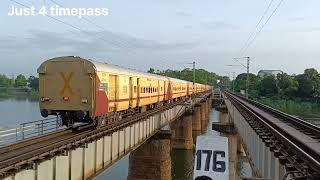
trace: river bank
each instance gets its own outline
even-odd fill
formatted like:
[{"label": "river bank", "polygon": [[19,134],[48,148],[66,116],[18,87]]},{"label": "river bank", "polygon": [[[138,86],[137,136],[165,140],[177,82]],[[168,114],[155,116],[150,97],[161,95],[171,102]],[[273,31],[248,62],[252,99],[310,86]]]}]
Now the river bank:
[{"label": "river bank", "polygon": [[39,92],[35,90],[31,90],[30,92],[22,94],[22,93],[19,94],[11,93],[8,91],[0,91],[0,98],[6,98],[21,97],[21,96],[30,98],[32,100],[38,100],[39,98]]}]

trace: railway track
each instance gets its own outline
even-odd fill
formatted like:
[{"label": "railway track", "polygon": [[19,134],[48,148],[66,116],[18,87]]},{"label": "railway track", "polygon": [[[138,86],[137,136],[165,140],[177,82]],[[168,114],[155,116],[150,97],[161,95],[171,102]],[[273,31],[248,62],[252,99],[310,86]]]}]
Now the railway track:
[{"label": "railway track", "polygon": [[184,104],[187,102],[185,101],[177,101],[146,112],[137,114],[123,119],[114,123],[105,125],[97,129],[88,129],[79,132],[70,130],[70,129],[53,133],[38,137],[26,140],[10,145],[5,146],[0,148],[0,177],[6,175],[4,174],[13,173],[19,170],[33,165],[34,162],[40,162],[45,159],[52,157],[57,154],[63,153],[67,150],[79,147],[94,140],[114,132],[125,127],[135,123],[140,120],[148,117],[154,114],[171,108],[177,105]]},{"label": "railway track", "polygon": [[285,165],[287,172],[296,178],[307,179],[320,179],[320,127],[314,125],[298,118],[282,112],[262,104],[252,100],[249,100],[241,96],[235,95],[225,91],[225,95],[245,118],[250,125],[260,137],[279,159],[281,163]]}]

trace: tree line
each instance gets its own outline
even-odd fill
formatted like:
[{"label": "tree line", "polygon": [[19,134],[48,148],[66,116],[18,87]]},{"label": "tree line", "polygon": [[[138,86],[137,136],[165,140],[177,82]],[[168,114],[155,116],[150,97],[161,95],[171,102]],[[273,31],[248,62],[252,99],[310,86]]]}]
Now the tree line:
[{"label": "tree line", "polygon": [[[220,76],[213,72],[208,72],[207,70],[201,69],[195,69],[195,82],[198,83],[205,84],[217,87],[219,79],[220,83],[228,82],[229,80],[230,79],[226,76]],[[156,74],[169,77],[180,79],[188,81],[193,82],[193,70],[188,68],[186,68],[182,70],[169,70],[171,69],[163,70],[156,70],[153,68],[151,68],[146,72]]]},{"label": "tree line", "polygon": [[[251,98],[266,97],[280,97],[284,99],[288,99],[299,98],[313,100],[318,100],[320,96],[320,74],[315,68],[305,69],[303,74],[294,75],[289,75],[286,73],[282,73],[275,75],[265,75],[264,77],[260,77],[256,75],[252,74],[249,75],[250,82],[249,87],[249,94]],[[234,88],[236,92],[240,92],[240,90],[245,90],[246,85],[246,81],[247,73],[239,74],[234,81]]]},{"label": "tree line", "polygon": [[16,78],[10,78],[5,75],[1,74],[0,75],[0,88],[4,91],[5,91],[9,88],[14,88],[12,87],[19,88],[26,88],[28,87],[34,90],[38,91],[39,81],[39,80],[37,77],[33,76],[29,76],[28,78],[24,75],[23,74],[19,74]]}]

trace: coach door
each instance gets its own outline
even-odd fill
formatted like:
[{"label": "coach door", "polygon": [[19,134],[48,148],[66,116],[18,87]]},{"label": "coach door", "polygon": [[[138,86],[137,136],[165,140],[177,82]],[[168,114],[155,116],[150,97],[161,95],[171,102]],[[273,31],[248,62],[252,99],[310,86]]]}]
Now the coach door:
[{"label": "coach door", "polygon": [[141,92],[140,79],[141,78],[137,78],[137,106],[140,106],[140,102]]},{"label": "coach door", "polygon": [[133,85],[134,87],[133,82],[133,78],[131,77],[129,77],[129,106],[132,107],[133,105]]},{"label": "coach door", "polygon": [[160,80],[157,80],[157,92],[156,90],[157,94],[157,102],[158,102],[162,101],[160,99]]},{"label": "coach door", "polygon": [[117,90],[117,76],[115,75],[109,75],[109,90],[108,94],[109,102],[109,111],[114,111],[116,110],[116,106]]}]

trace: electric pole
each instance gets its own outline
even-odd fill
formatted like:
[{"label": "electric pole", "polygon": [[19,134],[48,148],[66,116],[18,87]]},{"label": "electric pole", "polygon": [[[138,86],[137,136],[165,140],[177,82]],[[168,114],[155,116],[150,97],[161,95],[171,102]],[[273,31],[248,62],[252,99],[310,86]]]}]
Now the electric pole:
[{"label": "electric pole", "polygon": [[249,77],[249,73],[250,67],[249,69],[250,65],[250,57],[246,57],[247,59],[247,72],[246,87],[246,97],[248,100],[249,96],[249,80],[250,82]]},{"label": "electric pole", "polygon": [[232,80],[233,78],[232,83],[232,90],[234,94],[234,86],[235,76],[235,72],[232,72],[233,76]]},{"label": "electric pole", "polygon": [[[246,81],[245,94],[246,98],[249,98],[249,89],[250,79],[249,75],[250,71],[250,57],[241,57],[237,58],[232,58],[237,61],[240,65],[227,65],[228,66],[239,66],[241,65],[242,67],[246,68],[247,72],[245,73],[247,74]],[[245,59],[247,60],[247,64],[246,65],[241,63],[242,62],[238,61],[238,59]]]},{"label": "electric pole", "polygon": [[193,94],[195,94],[195,61],[193,61]]}]

